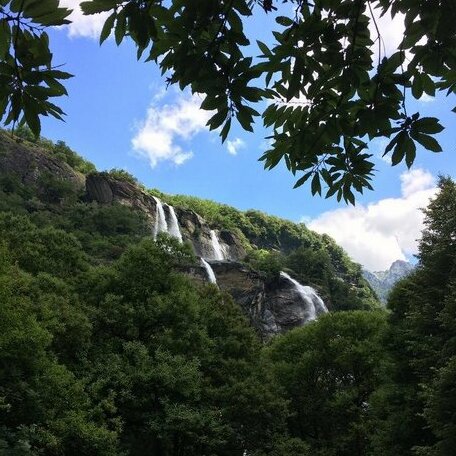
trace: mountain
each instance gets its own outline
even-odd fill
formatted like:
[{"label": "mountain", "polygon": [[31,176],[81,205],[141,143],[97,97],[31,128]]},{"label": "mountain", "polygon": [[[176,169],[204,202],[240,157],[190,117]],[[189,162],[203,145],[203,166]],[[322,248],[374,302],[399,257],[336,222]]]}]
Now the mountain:
[{"label": "mountain", "polygon": [[[0,131],[0,367],[1,403],[0,410],[0,454],[26,456],[87,454],[101,456],[167,455],[267,456],[322,455],[410,455],[418,446],[430,454],[453,454],[455,353],[455,247],[454,222],[456,186],[450,179],[440,179],[441,192],[426,211],[427,223],[419,249],[420,268],[396,286],[389,299],[389,314],[382,309],[361,270],[331,238],[314,233],[303,226],[252,210],[243,212],[223,204],[182,195],[168,195],[145,188],[124,170],[99,171],[61,142],[30,141]],[[397,261],[389,271],[370,274],[379,283],[396,281],[409,266]]]},{"label": "mountain", "polygon": [[411,273],[414,269],[413,265],[406,261],[400,260],[395,260],[387,271],[383,271],[371,272],[363,269],[363,275],[373,288],[382,303],[386,303],[390,291],[397,282]]},{"label": "mountain", "polygon": [[[391,296],[390,311],[395,318],[388,318],[360,269],[332,239],[294,223],[253,210],[243,212],[229,206],[189,196],[164,194],[156,189],[146,189],[124,170],[100,172],[61,142],[29,141],[0,132],[0,352],[2,403],[0,410],[0,453],[34,456],[41,454],[119,456],[145,454],[188,455],[281,456],[320,454],[395,454],[396,423],[401,416],[417,437],[404,438],[404,448],[420,445],[425,413],[415,414],[431,402],[409,406],[407,400],[422,401],[420,394],[408,395],[408,379],[418,382],[405,363],[419,372],[423,363],[414,364],[417,354],[432,363],[430,373],[440,372],[445,385],[452,385],[451,378],[420,348],[430,347],[437,351],[444,346],[438,339],[425,345],[439,324],[449,341],[454,319],[433,311],[436,303],[452,317],[452,286],[446,299],[444,273],[451,277],[447,259],[454,253],[453,230],[440,222],[448,219],[448,198],[438,207],[438,226],[445,226],[445,238],[426,236],[439,247],[434,251],[424,246],[425,260],[437,273],[422,275],[425,266],[399,285]],[[378,281],[402,274],[400,262],[388,273],[374,275]],[[429,383],[444,399],[449,389]],[[417,299],[428,312],[412,312]],[[410,327],[416,329],[415,343],[410,346]],[[399,413],[387,416],[394,403]],[[399,362],[390,366],[395,350]],[[418,293],[409,294],[411,287],[419,286]],[[447,354],[442,350],[441,359],[446,362]],[[397,405],[398,396],[407,403]]]},{"label": "mountain", "polygon": [[229,206],[185,195],[167,195],[157,190],[148,190],[138,183],[134,177],[121,170],[99,172],[62,142],[55,143],[41,139],[35,142],[16,139],[5,133],[0,133],[0,187],[2,191],[2,203],[0,211],[23,215],[38,226],[53,226],[75,236],[93,264],[102,264],[118,260],[127,247],[147,237],[156,239],[166,234],[189,246],[195,258],[194,263],[181,268],[185,274],[200,282],[216,282],[218,287],[232,296],[247,316],[254,327],[266,338],[313,320],[320,312],[374,308],[378,305],[375,297],[362,275],[360,266],[352,262],[343,250],[328,236],[312,232],[303,224],[297,224],[253,210],[243,212]]}]

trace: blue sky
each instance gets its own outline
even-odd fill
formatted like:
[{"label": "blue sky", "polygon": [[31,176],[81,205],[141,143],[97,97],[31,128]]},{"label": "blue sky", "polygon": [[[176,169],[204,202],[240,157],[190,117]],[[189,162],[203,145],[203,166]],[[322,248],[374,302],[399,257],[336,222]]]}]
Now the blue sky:
[{"label": "blue sky", "polygon": [[[48,118],[43,121],[43,137],[62,140],[101,169],[122,168],[130,172],[148,187],[158,188],[163,192],[189,194],[229,204],[241,209],[254,208],[295,221],[304,221],[318,231],[330,233],[354,258],[370,269],[382,269],[397,258],[408,258],[416,252],[416,242],[422,222],[420,210],[435,191],[435,177],[440,173],[456,176],[456,159],[454,153],[454,114],[450,112],[456,101],[443,98],[423,100],[409,104],[408,109],[440,117],[446,129],[438,138],[445,152],[437,155],[420,149],[412,172],[401,165],[393,168],[380,157],[383,143],[373,143],[370,151],[376,155],[377,176],[374,181],[375,191],[359,197],[356,208],[348,208],[342,203],[311,196],[307,185],[293,191],[294,177],[281,165],[267,173],[258,159],[265,149],[265,132],[259,122],[254,134],[244,132],[237,126],[233,127],[228,142],[222,145],[218,136],[204,127],[207,113],[198,110],[199,99],[171,88],[167,90],[156,66],[136,61],[134,48],[128,41],[117,47],[111,39],[99,47],[97,35],[104,20],[99,16],[85,18],[76,10],[71,27],[51,31],[51,43],[56,64],[65,64],[64,69],[76,75],[66,84],[70,95],[59,102],[67,115],[65,124]],[[253,37],[271,43],[272,16],[249,25],[249,31]],[[383,30],[386,49],[393,49],[401,36],[401,25],[384,18]],[[64,4],[76,8],[79,2],[75,0],[63,0]]]}]

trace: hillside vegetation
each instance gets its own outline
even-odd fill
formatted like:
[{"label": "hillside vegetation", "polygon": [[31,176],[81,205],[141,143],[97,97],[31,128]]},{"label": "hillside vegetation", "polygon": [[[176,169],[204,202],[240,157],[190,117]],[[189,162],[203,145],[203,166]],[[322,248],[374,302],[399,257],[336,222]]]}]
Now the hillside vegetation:
[{"label": "hillside vegetation", "polygon": [[[316,321],[263,343],[232,298],[212,285],[203,284],[177,272],[197,261],[189,246],[163,234],[154,242],[148,220],[142,213],[124,205],[89,203],[84,200],[83,175],[94,171],[90,164],[59,144],[66,152],[57,157],[56,145],[42,140],[39,144],[19,143],[7,133],[0,133],[0,246],[0,454],[4,455],[184,456],[352,456],[409,455],[450,456],[455,446],[454,404],[456,399],[454,274],[456,255],[454,218],[446,215],[456,213],[456,187],[451,180],[441,180],[441,194],[427,211],[427,227],[420,249],[420,267],[392,292],[388,312],[380,310],[359,269],[330,238],[314,234],[305,227],[254,211],[241,212],[227,206],[188,197],[159,195],[172,205],[193,209],[216,227],[238,231],[246,244],[248,265],[272,276],[286,267],[304,283],[314,283],[331,302],[333,310]],[[35,160],[40,160],[40,154],[56,158],[51,172],[33,176],[7,171],[18,168],[21,147],[33,148]],[[112,171],[120,179],[135,179],[120,170]]]},{"label": "hillside vegetation", "polygon": [[291,269],[300,282],[316,286],[324,298],[331,303],[334,309],[339,310],[375,308],[378,304],[377,299],[367,282],[363,277],[361,266],[351,261],[345,251],[328,236],[318,234],[310,230],[302,223],[298,224],[254,210],[242,211],[227,205],[186,195],[167,195],[155,190],[150,190],[151,194],[174,206],[195,211],[215,227],[233,232],[241,239],[248,252],[245,261],[255,269],[262,271],[272,278],[283,269]]}]

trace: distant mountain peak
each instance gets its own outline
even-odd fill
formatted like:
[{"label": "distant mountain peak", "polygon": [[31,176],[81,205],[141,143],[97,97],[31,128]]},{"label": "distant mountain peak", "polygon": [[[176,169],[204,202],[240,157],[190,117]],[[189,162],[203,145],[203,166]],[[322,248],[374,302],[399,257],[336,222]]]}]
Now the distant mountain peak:
[{"label": "distant mountain peak", "polygon": [[413,271],[414,267],[410,262],[402,260],[395,260],[390,267],[389,271],[392,272],[400,272],[407,271],[409,272]]},{"label": "distant mountain peak", "polygon": [[386,303],[389,292],[397,282],[408,275],[414,270],[415,266],[410,263],[410,262],[402,260],[395,260],[388,270],[371,272],[363,269],[363,275],[370,284],[377,294],[380,300],[384,303]]}]

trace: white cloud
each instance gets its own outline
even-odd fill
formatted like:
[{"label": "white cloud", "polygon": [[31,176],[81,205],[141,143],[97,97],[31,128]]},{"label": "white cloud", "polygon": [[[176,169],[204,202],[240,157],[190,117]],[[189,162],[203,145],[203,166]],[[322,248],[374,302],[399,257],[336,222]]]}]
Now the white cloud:
[{"label": "white cloud", "polygon": [[233,140],[228,140],[227,143],[227,147],[229,154],[233,155],[237,155],[238,151],[246,146],[245,142],[241,139],[241,138],[237,137]]},{"label": "white cloud", "polygon": [[405,29],[404,20],[404,15],[400,13],[396,14],[394,18],[391,17],[390,11],[381,17],[379,9],[373,9],[373,16],[369,14],[373,20],[370,21],[369,28],[372,40],[375,41],[372,51],[374,52],[373,60],[376,67],[379,55],[379,44],[377,38],[377,30],[375,25],[377,25],[381,37],[380,42],[380,57],[388,57],[398,50],[400,44],[403,38]]},{"label": "white cloud", "polygon": [[60,0],[60,5],[74,10],[68,19],[73,22],[67,26],[69,36],[74,37],[86,37],[98,40],[105,21],[109,14],[110,13],[101,13],[87,16],[83,15],[79,5],[84,0]]},{"label": "white cloud", "polygon": [[141,156],[148,159],[152,167],[163,161],[172,161],[178,166],[193,156],[192,151],[184,150],[182,143],[190,141],[198,132],[206,129],[206,124],[211,115],[210,112],[199,109],[201,101],[197,95],[190,96],[185,94],[178,94],[173,104],[166,104],[159,106],[157,100],[153,100],[147,112],[146,119],[139,123],[136,133],[132,140],[133,149]]},{"label": "white cloud", "polygon": [[326,212],[307,223],[309,228],[320,233],[326,233],[333,237],[337,243],[343,247],[354,260],[360,263],[369,270],[375,271],[388,269],[392,262],[398,259],[405,259],[409,256],[417,253],[417,242],[420,237],[423,226],[424,215],[421,210],[428,205],[430,198],[434,196],[437,190],[433,176],[428,172],[422,169],[417,169],[405,172],[401,176],[401,197],[384,199],[366,206],[347,207]]},{"label": "white cloud", "polygon": [[404,197],[408,197],[418,192],[431,188],[435,186],[435,180],[433,176],[428,172],[420,168],[417,168],[404,173],[400,176],[401,184],[401,190]]}]

